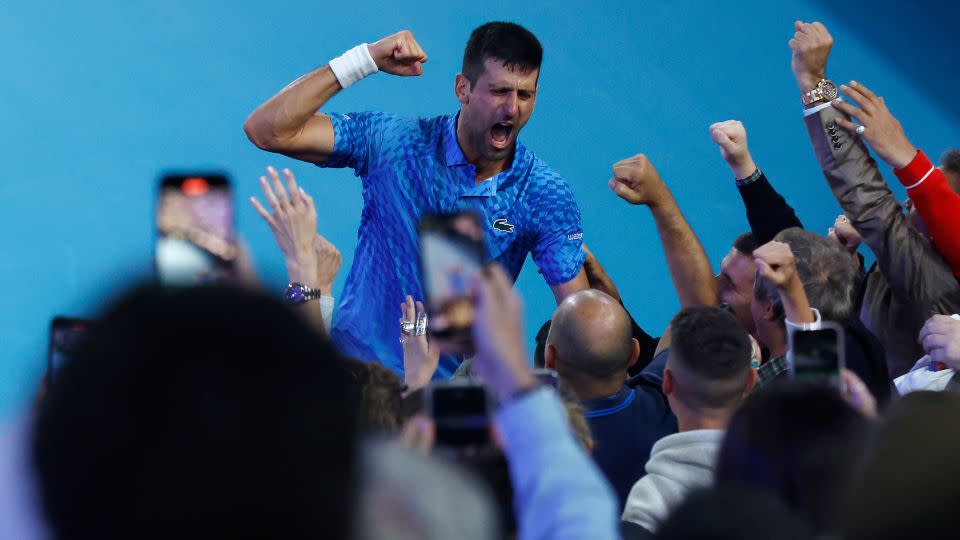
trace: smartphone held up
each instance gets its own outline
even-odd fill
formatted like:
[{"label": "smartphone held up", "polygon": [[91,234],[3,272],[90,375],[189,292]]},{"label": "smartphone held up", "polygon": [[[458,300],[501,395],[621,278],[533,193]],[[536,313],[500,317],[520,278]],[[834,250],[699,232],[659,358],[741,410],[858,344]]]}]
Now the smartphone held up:
[{"label": "smartphone held up", "polygon": [[798,330],[793,332],[789,363],[791,376],[796,380],[813,382],[826,384],[842,390],[843,384],[841,373],[845,366],[845,336],[843,327],[835,323],[823,321],[820,329],[812,330]]},{"label": "smartphone held up", "polygon": [[425,216],[420,222],[419,233],[421,256],[421,266],[427,300],[427,308],[430,316],[429,332],[442,352],[454,354],[470,353],[472,349],[471,329],[474,318],[474,299],[470,288],[473,281],[483,270],[486,263],[486,252],[482,227],[476,214],[469,212]]},{"label": "smartphone held up", "polygon": [[189,286],[234,281],[236,277],[236,263],[238,251],[231,183],[225,174],[194,174],[167,174],[161,178],[157,196],[156,211],[156,238],[155,263],[158,280],[164,285]]}]

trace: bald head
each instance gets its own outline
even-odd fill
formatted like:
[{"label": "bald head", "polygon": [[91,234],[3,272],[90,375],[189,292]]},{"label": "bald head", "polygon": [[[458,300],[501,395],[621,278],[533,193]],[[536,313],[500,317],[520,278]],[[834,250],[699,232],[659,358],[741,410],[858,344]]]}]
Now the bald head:
[{"label": "bald head", "polygon": [[624,378],[628,368],[635,358],[630,317],[624,308],[615,300],[603,292],[587,289],[569,296],[559,305],[553,316],[547,346],[554,348],[556,369],[566,377],[575,376],[599,379]]}]

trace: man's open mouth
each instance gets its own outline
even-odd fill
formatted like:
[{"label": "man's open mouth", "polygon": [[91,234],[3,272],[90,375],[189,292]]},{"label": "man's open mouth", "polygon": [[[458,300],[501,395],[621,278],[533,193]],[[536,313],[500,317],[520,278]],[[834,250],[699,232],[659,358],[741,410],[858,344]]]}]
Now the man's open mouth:
[{"label": "man's open mouth", "polygon": [[490,132],[491,142],[494,147],[499,149],[503,149],[507,148],[510,142],[514,127],[513,122],[499,122],[490,127]]}]

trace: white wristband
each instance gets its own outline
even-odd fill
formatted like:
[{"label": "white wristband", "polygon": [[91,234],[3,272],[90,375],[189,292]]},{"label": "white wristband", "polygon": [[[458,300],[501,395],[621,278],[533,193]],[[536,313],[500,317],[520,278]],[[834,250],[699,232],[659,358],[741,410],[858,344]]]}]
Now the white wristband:
[{"label": "white wristband", "polygon": [[347,51],[337,58],[330,60],[329,66],[340,83],[341,87],[345,89],[362,79],[370,75],[379,71],[377,66],[370,53],[366,43],[363,43]]}]

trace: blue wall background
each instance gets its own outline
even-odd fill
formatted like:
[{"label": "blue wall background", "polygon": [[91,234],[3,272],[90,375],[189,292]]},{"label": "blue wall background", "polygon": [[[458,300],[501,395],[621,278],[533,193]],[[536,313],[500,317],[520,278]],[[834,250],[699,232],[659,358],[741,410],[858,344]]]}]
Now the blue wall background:
[{"label": "blue wall background", "polygon": [[[514,20],[527,26],[542,39],[546,52],[537,109],[522,138],[569,181],[581,206],[586,241],[613,277],[637,320],[655,334],[678,308],[649,212],[623,204],[605,187],[613,162],[638,152],[647,152],[669,184],[716,265],[746,223],[733,182],[706,130],[711,122],[734,118],[745,121],[754,157],[811,228],[826,229],[838,211],[815,162],[803,126],[787,46],[795,18],[825,21],[837,41],[828,71],[838,82],[856,78],[885,95],[915,143],[932,155],[960,142],[960,116],[955,102],[957,38],[947,32],[959,9],[937,1],[908,7],[886,0],[871,3],[870,11],[821,0],[719,2],[705,1],[580,3],[566,0],[543,2],[311,2],[297,1],[31,2],[0,2],[0,46],[4,79],[0,92],[0,145],[4,171],[0,181],[0,287],[0,424],[29,404],[44,365],[48,321],[54,314],[92,315],[105,298],[149,271],[152,252],[152,203],[157,172],[169,168],[226,168],[236,179],[239,229],[251,246],[259,272],[270,288],[284,284],[284,266],[268,230],[244,200],[257,191],[256,179],[267,164],[290,167],[320,204],[320,229],[345,255],[338,290],[352,258],[361,205],[359,185],[350,171],[326,171],[256,150],[246,139],[240,126],[250,110],[290,81],[350,47],[408,27],[431,57],[419,80],[376,75],[337,97],[330,107],[339,111],[377,109],[412,115],[436,115],[456,110],[452,86],[469,31],[486,20]],[[548,289],[529,262],[518,283],[527,307],[527,331],[531,336],[555,307]]]}]

